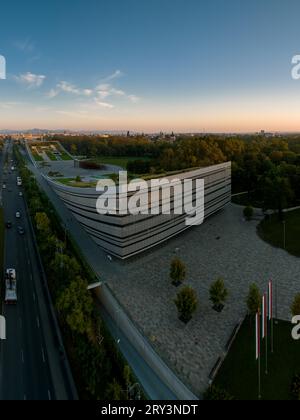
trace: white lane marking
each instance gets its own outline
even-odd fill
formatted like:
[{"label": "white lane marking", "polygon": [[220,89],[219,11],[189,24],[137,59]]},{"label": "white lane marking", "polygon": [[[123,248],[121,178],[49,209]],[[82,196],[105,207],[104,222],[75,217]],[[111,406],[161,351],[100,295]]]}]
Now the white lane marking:
[{"label": "white lane marking", "polygon": [[48,392],[48,399],[51,400],[51,394],[49,389]]},{"label": "white lane marking", "polygon": [[45,355],[43,347],[42,348],[42,357],[44,364],[46,362],[45,357]]},{"label": "white lane marking", "polygon": [[30,266],[30,260],[28,258],[28,266]]},{"label": "white lane marking", "polygon": [[26,395],[24,395],[24,401],[28,400],[27,399]]},{"label": "white lane marking", "polygon": [[22,349],[21,351],[21,358],[23,365],[24,363],[24,353]]},{"label": "white lane marking", "polygon": [[40,324],[39,317],[37,317],[37,324],[38,328],[40,328]]},{"label": "white lane marking", "polygon": [[36,301],[36,297],[34,291],[33,293],[33,297],[34,303]]}]

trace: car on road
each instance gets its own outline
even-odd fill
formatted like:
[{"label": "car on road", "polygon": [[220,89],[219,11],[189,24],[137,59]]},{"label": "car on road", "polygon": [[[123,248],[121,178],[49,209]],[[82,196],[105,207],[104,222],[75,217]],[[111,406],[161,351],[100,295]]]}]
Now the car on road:
[{"label": "car on road", "polygon": [[6,189],[6,184],[3,184],[3,189]]},{"label": "car on road", "polygon": [[6,228],[8,229],[12,228],[12,222],[11,221],[7,221],[6,224]]},{"label": "car on road", "polygon": [[23,196],[23,192],[19,192],[19,196],[22,197]]},{"label": "car on road", "polygon": [[25,230],[22,226],[18,226],[18,232],[20,235],[24,235],[25,234]]},{"label": "car on road", "polygon": [[17,219],[21,218],[21,214],[18,210],[16,213],[16,218],[19,218]]}]

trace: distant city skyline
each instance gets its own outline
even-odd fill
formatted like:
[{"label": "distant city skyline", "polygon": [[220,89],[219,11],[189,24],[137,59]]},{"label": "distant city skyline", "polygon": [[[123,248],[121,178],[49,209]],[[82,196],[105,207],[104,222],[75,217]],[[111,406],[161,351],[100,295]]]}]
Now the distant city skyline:
[{"label": "distant city skyline", "polygon": [[126,0],[53,1],[43,4],[43,9],[37,0],[8,2],[1,6],[0,52],[7,60],[7,80],[0,80],[0,129],[24,130],[36,127],[51,130],[60,128],[77,131],[105,131],[172,132],[256,132],[262,129],[275,132],[300,132],[300,82],[291,79],[292,57],[300,52],[300,29],[298,22],[300,3],[296,0],[251,0],[246,1],[234,0],[189,1],[179,0]]}]

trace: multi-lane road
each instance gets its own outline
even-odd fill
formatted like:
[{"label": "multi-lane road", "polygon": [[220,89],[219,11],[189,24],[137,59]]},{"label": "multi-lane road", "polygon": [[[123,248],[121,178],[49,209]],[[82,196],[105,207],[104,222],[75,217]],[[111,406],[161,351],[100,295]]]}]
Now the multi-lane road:
[{"label": "multi-lane road", "polygon": [[[49,326],[44,324],[40,301],[45,298],[37,285],[42,281],[34,249],[33,239],[30,230],[29,221],[23,196],[19,195],[21,188],[16,185],[17,171],[12,171],[12,144],[7,144],[4,148],[5,157],[2,161],[1,173],[4,178],[0,181],[7,186],[2,192],[2,197],[5,221],[12,221],[12,228],[6,229],[5,242],[4,268],[15,268],[17,275],[18,301],[16,306],[5,305],[2,301],[2,313],[6,319],[6,327],[7,339],[1,343],[0,350],[0,400],[49,400],[56,399],[48,357],[48,350],[45,338],[45,329]],[[19,235],[17,226],[22,226],[25,230],[25,235]],[[21,212],[21,219],[16,218],[16,211]]]}]

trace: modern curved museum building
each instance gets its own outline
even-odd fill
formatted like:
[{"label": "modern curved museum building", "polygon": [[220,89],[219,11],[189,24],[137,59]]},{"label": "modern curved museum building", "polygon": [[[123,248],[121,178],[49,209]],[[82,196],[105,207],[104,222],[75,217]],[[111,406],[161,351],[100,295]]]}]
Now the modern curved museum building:
[{"label": "modern curved museum building", "polygon": [[[64,185],[47,177],[49,183],[57,194],[96,243],[110,254],[121,259],[125,259],[140,253],[166,241],[191,227],[186,224],[186,214],[175,214],[167,215],[159,214],[137,215],[127,214],[123,215],[117,214],[102,215],[97,212],[96,206],[99,195],[95,188],[77,188]],[[181,180],[192,179],[194,186],[196,179],[203,179],[205,187],[204,203],[205,207],[204,217],[205,219],[224,208],[231,201],[231,162],[179,173],[164,178],[171,180],[175,178]],[[193,191],[193,203],[196,197],[196,185]]]}]

